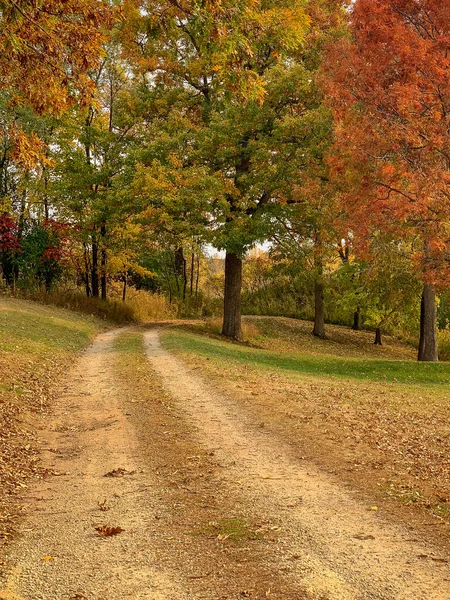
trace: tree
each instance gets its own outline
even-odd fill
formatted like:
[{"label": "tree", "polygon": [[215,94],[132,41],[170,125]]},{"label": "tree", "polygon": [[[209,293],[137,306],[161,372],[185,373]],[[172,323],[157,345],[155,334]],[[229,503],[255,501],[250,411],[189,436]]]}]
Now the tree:
[{"label": "tree", "polygon": [[98,2],[94,0],[45,0],[38,2],[31,0],[0,0],[0,77],[2,81],[3,91],[9,91],[15,104],[29,104],[38,113],[50,112],[59,113],[81,100],[89,100],[94,86],[88,72],[98,66],[103,43],[105,39],[101,28],[111,24],[113,13],[111,6],[106,2]]},{"label": "tree", "polygon": [[[335,228],[336,200],[332,187],[328,185],[325,166],[323,162],[323,155],[328,145],[331,120],[327,118],[328,126],[323,128],[323,136],[315,135],[315,159],[305,174],[300,174],[300,182],[293,190],[294,204],[290,205],[288,210],[285,209],[278,220],[281,226],[273,236],[275,253],[292,263],[298,270],[302,269],[308,274],[314,298],[314,317],[313,336],[326,339],[325,324],[325,288],[331,272],[336,268],[335,264],[337,256],[335,240],[338,235]],[[323,151],[318,151],[319,142]]]},{"label": "tree", "polygon": [[405,243],[388,237],[376,236],[372,241],[369,253],[354,255],[336,271],[334,279],[334,293],[339,292],[339,297],[334,299],[335,304],[348,314],[356,304],[364,316],[364,326],[375,329],[375,345],[382,345],[382,332],[397,334],[399,330],[405,332],[416,326],[418,319],[417,300],[420,295],[420,279],[409,257],[410,249]]},{"label": "tree", "polygon": [[438,358],[436,324],[435,286],[447,284],[450,274],[449,236],[450,162],[450,135],[448,126],[450,109],[450,48],[449,44],[450,14],[447,7],[439,0],[356,0],[351,9],[351,38],[341,41],[330,50],[325,67],[328,96],[337,120],[335,153],[331,160],[335,174],[345,189],[344,197],[351,226],[367,244],[380,231],[410,242],[411,258],[421,274],[423,285],[421,331],[418,360],[434,361]]},{"label": "tree", "polygon": [[21,242],[21,252],[17,260],[20,275],[22,282],[28,289],[32,289],[36,286],[43,287],[49,293],[62,274],[64,262],[69,259],[69,238],[70,228],[66,224],[51,220],[41,222],[31,219],[24,223]]},{"label": "tree", "polygon": [[[314,126],[312,116],[320,103],[311,73],[317,68],[317,47],[312,51],[313,41],[305,51],[306,29],[311,20],[302,2],[295,0],[261,2],[257,0],[205,2],[167,0],[163,2],[126,3],[127,19],[122,33],[128,56],[144,75],[145,86],[159,96],[158,113],[151,118],[158,131],[149,144],[151,150],[143,167],[152,176],[165,170],[169,184],[173,187],[175,162],[182,190],[185,177],[190,183],[194,173],[207,175],[210,183],[201,211],[210,221],[209,236],[215,247],[226,250],[223,334],[238,341],[241,337],[241,312],[242,260],[245,252],[268,235],[271,207],[284,201],[303,164],[303,138]],[[168,132],[177,123],[176,145]],[[325,13],[327,2],[320,3]]]},{"label": "tree", "polygon": [[17,225],[13,219],[7,214],[0,214],[0,264],[3,278],[8,285],[12,285],[14,282],[14,275],[17,258],[21,251],[19,239],[19,230]]},{"label": "tree", "polygon": [[119,222],[126,222],[133,210],[126,195],[122,193],[124,173],[130,165],[130,147],[134,140],[132,130],[134,123],[128,121],[128,113],[120,108],[129,101],[129,82],[117,45],[111,42],[105,46],[105,55],[98,69],[91,73],[97,87],[89,105],[74,108],[66,113],[53,133],[51,159],[55,163],[45,192],[52,197],[54,209],[69,222],[76,226],[79,250],[77,262],[78,270],[88,296],[107,298],[107,277],[116,273],[117,261],[113,269],[109,270],[108,261],[115,244],[111,231],[120,229]]},{"label": "tree", "polygon": [[[55,0],[44,0],[37,2],[30,0],[0,0],[0,78],[2,82],[0,105],[0,193],[1,211],[14,215],[20,243],[24,223],[35,198],[39,196],[44,206],[44,218],[48,220],[49,214],[46,191],[42,189],[35,195],[40,181],[45,189],[51,164],[47,143],[50,141],[51,117],[58,115],[75,105],[82,105],[91,101],[95,84],[90,75],[91,70],[98,66],[105,37],[104,29],[112,24],[115,11],[109,1],[83,0],[69,0],[62,2]],[[10,267],[5,264],[6,280],[11,283]],[[38,115],[47,115],[39,120]]]}]

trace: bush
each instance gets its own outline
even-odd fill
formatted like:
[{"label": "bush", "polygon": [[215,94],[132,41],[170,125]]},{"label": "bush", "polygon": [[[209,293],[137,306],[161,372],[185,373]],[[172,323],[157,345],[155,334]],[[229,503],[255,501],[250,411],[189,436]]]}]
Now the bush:
[{"label": "bush", "polygon": [[439,356],[439,360],[450,361],[450,331],[448,328],[438,332],[438,336]]},{"label": "bush", "polygon": [[135,321],[145,322],[147,321],[176,318],[178,311],[177,305],[170,305],[166,297],[162,295],[141,290],[137,291],[133,289],[133,293],[125,303],[120,302],[130,308],[132,312]]}]

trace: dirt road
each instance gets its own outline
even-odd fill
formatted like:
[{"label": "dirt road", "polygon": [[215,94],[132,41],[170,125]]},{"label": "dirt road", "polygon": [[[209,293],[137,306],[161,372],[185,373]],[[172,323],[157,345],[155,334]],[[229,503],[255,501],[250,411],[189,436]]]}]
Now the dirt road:
[{"label": "dirt road", "polygon": [[[123,599],[208,600],[249,598],[340,600],[450,600],[450,572],[448,560],[416,538],[416,533],[385,520],[369,503],[363,503],[347,488],[291,453],[289,441],[268,434],[262,423],[245,412],[232,397],[225,396],[203,381],[200,375],[161,348],[157,328],[135,334],[144,335],[148,362],[134,369],[119,362],[114,341],[124,330],[101,334],[74,366],[60,390],[58,403],[51,421],[46,422],[42,432],[43,478],[24,495],[28,515],[19,538],[10,548],[10,555],[1,581],[0,600],[119,600]],[[105,536],[105,527],[119,527],[124,530],[116,535]]]}]

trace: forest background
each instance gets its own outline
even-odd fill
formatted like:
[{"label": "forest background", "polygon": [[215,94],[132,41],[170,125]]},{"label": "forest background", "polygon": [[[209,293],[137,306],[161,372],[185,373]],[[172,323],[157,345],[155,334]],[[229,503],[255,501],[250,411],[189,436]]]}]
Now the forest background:
[{"label": "forest background", "polygon": [[326,322],[374,329],[376,344],[382,344],[382,332],[393,333],[418,345],[418,360],[437,361],[440,334],[440,358],[449,358],[448,328],[450,319],[449,271],[450,163],[450,16],[449,3],[435,0],[357,0],[349,5],[337,0],[126,0],[114,2],[87,0],[0,0],[0,266],[3,291],[97,313],[120,321],[175,317],[223,317],[222,335],[242,340],[241,313],[290,316],[314,321],[313,335],[326,337]]}]

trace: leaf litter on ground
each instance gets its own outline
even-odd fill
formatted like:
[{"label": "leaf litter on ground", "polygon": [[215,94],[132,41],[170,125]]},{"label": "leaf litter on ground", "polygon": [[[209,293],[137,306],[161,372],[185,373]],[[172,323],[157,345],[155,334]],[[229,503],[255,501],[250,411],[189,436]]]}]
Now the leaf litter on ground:
[{"label": "leaf litter on ground", "polygon": [[119,534],[125,531],[126,530],[122,528],[119,526],[115,526],[104,525],[100,526],[94,528],[100,536],[107,537],[114,536]]}]

